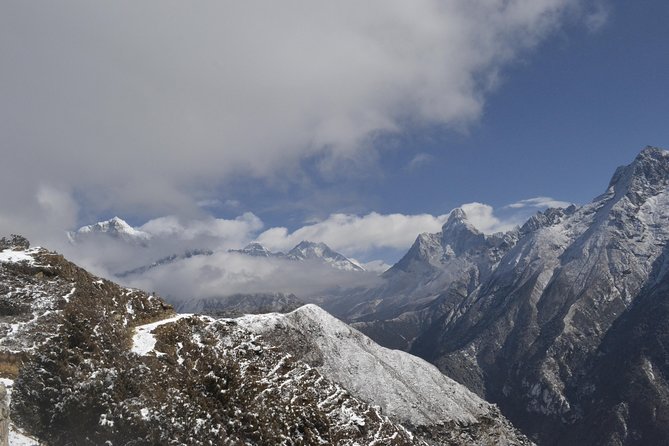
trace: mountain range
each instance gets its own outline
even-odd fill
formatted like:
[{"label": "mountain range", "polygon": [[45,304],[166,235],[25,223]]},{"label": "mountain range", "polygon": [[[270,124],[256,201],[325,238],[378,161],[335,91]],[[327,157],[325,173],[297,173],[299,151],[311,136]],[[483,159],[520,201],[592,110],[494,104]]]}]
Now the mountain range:
[{"label": "mountain range", "polygon": [[[476,229],[463,209],[453,209],[440,232],[420,234],[406,254],[371,285],[335,288],[300,297],[282,292],[237,294],[223,298],[193,299],[189,311],[205,312],[208,316],[178,314],[160,298],[97,278],[47,250],[31,249],[21,238],[0,243],[0,265],[2,349],[0,371],[14,379],[11,408],[18,424],[59,445],[70,428],[83,438],[127,443],[165,438],[207,438],[212,430],[236,441],[260,444],[270,438],[300,439],[297,444],[312,444],[318,439],[337,444],[530,444],[516,427],[539,445],[635,445],[666,444],[669,440],[669,231],[669,151],[647,146],[629,165],[616,169],[605,192],[584,205],[550,209],[537,213],[521,226],[503,233],[485,234]],[[324,264],[354,272],[356,264],[319,243],[304,242],[284,255],[254,243],[231,254]],[[102,224],[82,232],[123,233],[122,223]],[[80,433],[72,423],[78,409],[97,414],[85,423]],[[139,433],[137,439],[123,437],[129,428]],[[245,412],[253,400],[260,411]],[[311,388],[308,401],[296,397]],[[163,380],[169,385],[158,388],[153,383]],[[164,427],[169,416],[178,422]],[[147,385],[130,378],[138,374]]]},{"label": "mountain range", "polygon": [[[190,444],[381,445],[494,444],[527,445],[532,444],[501,415],[498,409],[439,372],[433,365],[406,353],[388,350],[311,304],[287,314],[270,314],[231,319],[177,313],[158,297],[96,277],[51,251],[30,247],[25,239],[17,237],[0,241],[0,284],[2,288],[0,322],[0,374],[10,386],[12,429],[31,435],[48,444]],[[349,366],[353,363],[360,368],[376,368],[379,373],[367,374]]]},{"label": "mountain range", "polygon": [[296,261],[321,263],[343,271],[365,271],[365,269],[357,262],[333,250],[324,243],[320,242],[302,241],[286,253],[280,252],[273,252],[257,242],[253,242],[242,249],[238,250],[230,250],[230,252],[256,257],[278,258]]},{"label": "mountain range", "polygon": [[[253,257],[281,259],[329,266],[335,269],[346,271],[365,271],[364,267],[357,262],[333,250],[323,242],[302,241],[286,253],[271,251],[256,241],[240,249],[229,249],[229,253],[238,254]],[[155,236],[149,232],[135,228],[119,217],[115,217],[111,219],[84,226],[75,231],[68,232],[67,236],[72,246],[98,240],[113,241],[138,247],[150,248],[152,244],[159,244],[161,236]],[[120,271],[114,271],[114,276],[121,278],[143,274],[152,269],[198,256],[211,256],[215,252],[210,248],[192,247],[178,253],[174,253],[155,259],[151,263]]]},{"label": "mountain range", "polygon": [[406,350],[435,364],[441,371],[501,407],[503,413],[543,445],[580,444],[665,444],[669,438],[669,384],[669,355],[663,346],[669,327],[666,317],[667,265],[669,230],[669,152],[648,146],[630,165],[617,168],[606,191],[587,205],[541,211],[521,227],[505,233],[487,235],[477,231],[460,208],[452,212],[439,234],[420,234],[407,254],[383,275],[383,284],[375,288],[341,293],[324,302],[324,307],[383,345]]}]

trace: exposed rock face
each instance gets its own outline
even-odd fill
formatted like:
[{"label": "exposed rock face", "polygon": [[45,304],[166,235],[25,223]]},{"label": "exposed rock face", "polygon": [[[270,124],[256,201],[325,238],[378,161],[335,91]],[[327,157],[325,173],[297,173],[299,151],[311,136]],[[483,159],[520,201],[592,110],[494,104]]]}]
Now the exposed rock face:
[{"label": "exposed rock face", "polygon": [[9,446],[9,408],[7,402],[7,391],[4,384],[0,382],[0,446]]},{"label": "exposed rock face", "polygon": [[536,435],[541,444],[655,444],[669,441],[669,420],[664,416],[669,406],[664,369],[669,357],[661,342],[668,327],[659,315],[664,314],[666,248],[669,234],[669,151],[646,147],[631,165],[617,169],[605,193],[586,206],[548,210],[533,217],[521,229],[501,235],[483,236],[466,224],[466,215],[455,211],[440,234],[422,234],[405,257],[386,274],[386,284],[382,289],[364,291],[363,303],[350,312],[333,304],[332,310],[356,322],[355,326],[382,344],[401,347],[436,364],[443,372],[499,405],[515,424]]}]

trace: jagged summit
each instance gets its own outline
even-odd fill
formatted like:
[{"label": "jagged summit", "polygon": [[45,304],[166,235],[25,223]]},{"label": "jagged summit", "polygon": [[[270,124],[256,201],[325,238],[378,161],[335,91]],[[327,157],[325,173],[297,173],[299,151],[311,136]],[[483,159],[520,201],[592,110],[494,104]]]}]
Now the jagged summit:
[{"label": "jagged summit", "polygon": [[237,253],[257,257],[270,257],[283,256],[283,253],[275,253],[271,251],[261,244],[257,242],[251,242],[243,248],[238,250],[230,250],[229,252]]},{"label": "jagged summit", "polygon": [[521,236],[528,234],[541,228],[551,226],[560,223],[564,218],[574,214],[578,210],[576,206],[572,204],[566,208],[549,208],[543,211],[540,211],[531,217],[520,227],[519,232]]},{"label": "jagged summit", "polygon": [[635,204],[639,204],[649,197],[657,194],[663,190],[669,183],[669,151],[655,147],[648,146],[640,152],[631,164],[619,167],[615,172],[610,181],[608,189],[606,194],[613,195],[618,198],[626,196]]},{"label": "jagged summit", "polygon": [[446,228],[464,225],[469,227],[473,230],[478,232],[474,226],[469,222],[468,217],[465,211],[460,207],[459,207],[452,210],[442,228]]},{"label": "jagged summit", "polygon": [[[320,242],[315,242],[303,240],[288,253],[295,253],[295,255],[304,254],[305,256],[312,255],[321,257],[325,255],[330,254],[331,249],[324,243]],[[333,250],[332,253],[337,254]]]},{"label": "jagged summit", "polygon": [[327,245],[321,242],[302,241],[288,252],[286,257],[292,260],[297,260],[301,261],[308,260],[324,262],[338,269],[352,271],[364,271],[364,268],[355,262],[341,254],[333,250]]},{"label": "jagged summit", "polygon": [[468,220],[467,215],[464,210],[460,208],[456,208],[450,214],[446,222],[442,227],[441,245],[448,251],[452,250],[455,254],[459,254],[468,250],[475,249],[486,242],[487,237],[481,232]]}]

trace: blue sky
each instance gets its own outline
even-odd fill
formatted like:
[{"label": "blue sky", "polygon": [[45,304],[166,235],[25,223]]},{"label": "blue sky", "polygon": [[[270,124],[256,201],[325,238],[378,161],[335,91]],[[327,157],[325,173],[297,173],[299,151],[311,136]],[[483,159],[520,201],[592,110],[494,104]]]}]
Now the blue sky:
[{"label": "blue sky", "polygon": [[[353,177],[341,176],[325,180],[311,169],[313,189],[272,193],[262,186],[256,189],[243,181],[232,193],[263,219],[296,228],[311,214],[321,218],[332,212],[359,212],[443,213],[463,203],[477,201],[500,207],[524,198],[546,196],[569,202],[585,203],[604,191],[615,167],[630,162],[646,144],[669,148],[669,27],[665,26],[669,15],[669,3],[660,1],[607,3],[608,18],[596,33],[575,25],[555,34],[520,62],[505,69],[500,86],[489,96],[481,119],[462,132],[437,127],[412,129],[389,143],[379,156],[380,167],[367,175]],[[304,201],[304,213],[283,210],[277,202],[293,202],[296,194]],[[426,154],[425,161],[412,169],[409,165],[418,154]],[[324,193],[328,198],[320,205]]]},{"label": "blue sky", "polygon": [[646,144],[669,148],[669,125],[666,110],[669,99],[669,3],[661,1],[549,0],[499,2],[449,1],[342,3],[288,1],[283,3],[204,2],[196,9],[173,2],[148,2],[142,7],[123,1],[101,7],[74,0],[40,8],[23,3],[5,3],[0,9],[0,130],[4,162],[0,169],[0,231],[22,232],[41,242],[57,245],[65,231],[119,214],[137,227],[148,223],[220,235],[221,247],[236,247],[257,237],[281,250],[302,237],[318,237],[360,260],[395,261],[420,231],[435,231],[452,208],[467,203],[482,203],[471,210],[484,230],[506,229],[542,206],[504,207],[525,199],[546,196],[562,202],[585,203],[603,191],[616,166],[629,163]]}]

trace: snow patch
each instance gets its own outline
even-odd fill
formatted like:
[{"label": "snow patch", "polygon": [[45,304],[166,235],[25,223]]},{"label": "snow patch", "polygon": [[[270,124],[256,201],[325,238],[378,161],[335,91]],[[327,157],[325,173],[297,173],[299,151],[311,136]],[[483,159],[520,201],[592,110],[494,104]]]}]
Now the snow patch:
[{"label": "snow patch", "polygon": [[0,262],[7,263],[16,263],[25,261],[32,265],[35,263],[34,259],[31,254],[35,252],[35,250],[21,251],[17,251],[9,249],[4,249],[6,250],[0,251]]},{"label": "snow patch", "polygon": [[193,316],[192,314],[181,314],[174,317],[166,319],[156,322],[136,327],[131,350],[134,353],[141,356],[146,356],[149,352],[154,351],[156,340],[152,332],[159,326],[175,322],[181,319]]}]

